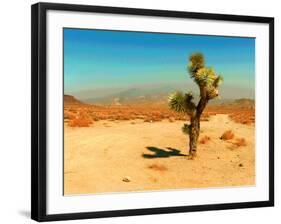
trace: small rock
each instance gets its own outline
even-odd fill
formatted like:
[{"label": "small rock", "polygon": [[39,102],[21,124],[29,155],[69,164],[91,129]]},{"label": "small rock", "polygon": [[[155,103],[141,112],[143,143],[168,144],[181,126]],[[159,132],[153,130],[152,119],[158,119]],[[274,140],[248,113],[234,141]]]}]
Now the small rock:
[{"label": "small rock", "polygon": [[220,157],[217,157],[217,159],[220,159]]},{"label": "small rock", "polygon": [[239,167],[243,167],[243,164],[241,163],[240,162]]},{"label": "small rock", "polygon": [[125,182],[130,182],[131,180],[132,179],[128,176],[124,177],[122,181]]}]

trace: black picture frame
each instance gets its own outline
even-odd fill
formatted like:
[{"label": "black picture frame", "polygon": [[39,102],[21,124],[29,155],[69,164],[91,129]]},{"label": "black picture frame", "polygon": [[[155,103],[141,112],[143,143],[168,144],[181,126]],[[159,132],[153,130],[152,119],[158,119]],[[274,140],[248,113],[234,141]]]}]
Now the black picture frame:
[{"label": "black picture frame", "polygon": [[[262,17],[218,14],[188,12],[129,8],[110,7],[68,4],[43,3],[32,4],[31,23],[32,28],[31,32],[32,40],[31,57],[32,61],[31,68],[32,83],[31,84],[32,102],[31,109],[32,133],[31,174],[32,178],[31,183],[31,218],[37,221],[71,220],[76,219],[94,218],[124,216],[171,213],[216,210],[246,208],[263,207],[274,206],[274,18],[268,17]],[[269,200],[265,201],[261,201],[237,203],[215,204],[188,206],[168,207],[137,209],[79,213],[59,214],[54,214],[50,215],[46,213],[46,153],[46,114],[46,50],[46,14],[47,10],[57,10],[81,12],[96,12],[116,14],[169,17],[180,18],[187,18],[224,21],[249,22],[269,24],[269,120],[268,122],[269,130]]]}]

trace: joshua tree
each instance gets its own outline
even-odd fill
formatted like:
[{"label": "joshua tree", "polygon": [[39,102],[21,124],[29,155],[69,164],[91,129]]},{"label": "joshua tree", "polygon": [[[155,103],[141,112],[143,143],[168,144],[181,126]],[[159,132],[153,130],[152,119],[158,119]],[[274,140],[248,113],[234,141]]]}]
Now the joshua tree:
[{"label": "joshua tree", "polygon": [[199,53],[194,53],[190,55],[189,60],[188,69],[190,76],[195,82],[198,86],[200,91],[200,97],[199,101],[196,105],[193,101],[193,96],[192,92],[184,93],[178,91],[174,93],[169,96],[169,105],[171,109],[177,112],[187,114],[190,119],[190,124],[184,124],[182,130],[184,133],[189,135],[189,158],[192,159],[196,156],[197,144],[198,139],[200,131],[200,118],[209,100],[213,99],[219,95],[218,88],[222,81],[223,81],[222,77],[216,74],[213,68],[205,67],[205,63],[203,54]]}]

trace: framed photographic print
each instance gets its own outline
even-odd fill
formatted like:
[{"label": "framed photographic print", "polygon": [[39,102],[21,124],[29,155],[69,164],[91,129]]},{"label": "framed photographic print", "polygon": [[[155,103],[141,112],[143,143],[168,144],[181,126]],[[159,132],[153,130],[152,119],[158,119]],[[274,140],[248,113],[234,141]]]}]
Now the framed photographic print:
[{"label": "framed photographic print", "polygon": [[143,9],[45,3],[32,5],[32,220],[43,221],[153,214],[274,206],[274,18]]}]

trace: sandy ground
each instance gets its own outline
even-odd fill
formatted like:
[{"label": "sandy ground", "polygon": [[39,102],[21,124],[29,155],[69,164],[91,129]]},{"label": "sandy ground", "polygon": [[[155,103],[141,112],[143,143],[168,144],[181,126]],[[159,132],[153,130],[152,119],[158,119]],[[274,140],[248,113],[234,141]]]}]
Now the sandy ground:
[{"label": "sandy ground", "polygon": [[[151,123],[144,122],[140,120],[128,121],[98,121],[88,128],[71,128],[65,125],[64,190],[65,194],[81,194],[114,192],[156,190],[232,186],[255,185],[255,155],[254,126],[235,123],[229,119],[227,115],[217,115],[210,118],[210,121],[201,122],[201,137],[205,135],[210,136],[210,141],[205,144],[198,144],[198,156],[193,160],[187,160],[188,148],[188,138],[180,131],[184,121],[170,122],[166,121]],[[235,137],[246,138],[247,145],[238,147],[232,143],[236,140],[223,141],[219,138],[223,132],[230,129],[234,131]]]}]

